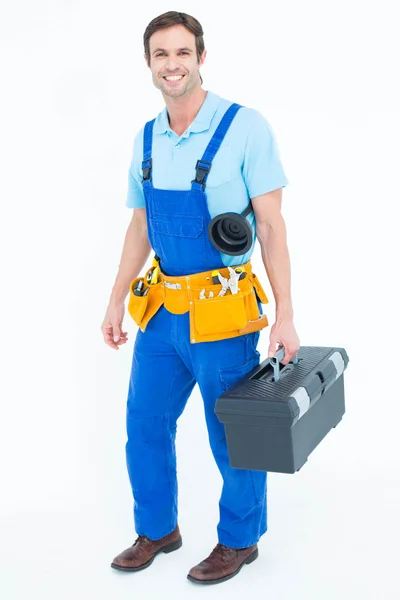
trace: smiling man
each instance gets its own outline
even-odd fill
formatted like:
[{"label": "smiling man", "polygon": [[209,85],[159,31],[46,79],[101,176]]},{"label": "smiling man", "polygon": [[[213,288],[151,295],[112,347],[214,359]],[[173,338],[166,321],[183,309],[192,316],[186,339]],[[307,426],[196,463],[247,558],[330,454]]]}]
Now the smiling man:
[{"label": "smiling man", "polygon": [[[290,266],[285,225],[281,213],[282,190],[287,184],[273,131],[264,117],[255,109],[241,106],[202,88],[200,69],[206,58],[202,27],[196,19],[184,13],[171,11],[152,20],[144,34],[145,59],[155,85],[161,92],[166,107],[136,134],[130,167],[126,205],[134,211],[127,233],[119,269],[102,328],[105,342],[115,350],[127,342],[127,335],[122,329],[124,302],[134,279],[139,283],[130,299],[130,312],[140,326],[135,340],[127,403],[127,427],[126,460],[134,499],[135,543],[113,559],[112,567],[126,571],[137,571],[149,567],[159,552],[171,552],[181,547],[182,541],[178,523],[175,441],[177,422],[196,383],[202,395],[210,447],[223,480],[217,529],[218,543],[207,557],[191,569],[187,576],[194,583],[208,584],[222,582],[236,575],[245,564],[249,564],[259,556],[257,542],[267,530],[267,473],[230,467],[224,428],[214,412],[216,398],[255,367],[261,358],[257,346],[261,329],[268,324],[261,307],[267,300],[251,269],[250,259],[257,239],[260,244],[263,262],[276,300],[276,319],[270,331],[269,356],[275,355],[277,345],[285,347],[285,365],[293,358],[300,346],[294,326],[290,289]],[[241,256],[221,253],[208,238],[208,225],[213,217],[229,211],[241,214],[250,201],[254,210],[248,217],[253,233],[250,248]],[[156,255],[149,279],[138,277],[152,249]]]}]

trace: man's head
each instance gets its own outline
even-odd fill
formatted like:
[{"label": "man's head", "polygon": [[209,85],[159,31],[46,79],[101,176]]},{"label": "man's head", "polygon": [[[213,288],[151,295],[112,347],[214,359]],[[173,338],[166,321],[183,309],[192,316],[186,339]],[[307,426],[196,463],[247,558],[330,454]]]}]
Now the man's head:
[{"label": "man's head", "polygon": [[[199,70],[205,59],[207,53],[204,48],[203,31],[200,23],[193,17],[185,13],[170,11],[157,17],[150,22],[146,29],[143,37],[146,63],[152,71],[153,83],[164,94],[171,97],[178,97],[183,95],[188,91],[202,84],[202,80]],[[174,76],[178,78],[170,80]]]}]

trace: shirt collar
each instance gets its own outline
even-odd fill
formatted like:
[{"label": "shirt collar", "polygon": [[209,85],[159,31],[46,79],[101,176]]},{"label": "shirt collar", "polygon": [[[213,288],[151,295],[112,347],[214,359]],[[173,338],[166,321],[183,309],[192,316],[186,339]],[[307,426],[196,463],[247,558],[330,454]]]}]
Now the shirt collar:
[{"label": "shirt collar", "polygon": [[[209,129],[211,121],[217,110],[220,98],[220,96],[207,90],[207,94],[194,120],[188,128],[186,133],[180,137],[188,137],[189,133],[197,133]],[[172,133],[172,131],[169,124],[167,107],[165,106],[163,110],[158,115],[154,124],[153,133],[156,134]]]}]

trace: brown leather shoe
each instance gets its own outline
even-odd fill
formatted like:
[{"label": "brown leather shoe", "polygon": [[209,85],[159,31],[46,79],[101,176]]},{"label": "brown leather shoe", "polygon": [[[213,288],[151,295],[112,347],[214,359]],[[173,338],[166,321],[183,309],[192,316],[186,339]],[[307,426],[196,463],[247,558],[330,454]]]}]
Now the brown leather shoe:
[{"label": "brown leather shoe", "polygon": [[249,564],[255,560],[258,556],[258,548],[256,543],[250,547],[240,549],[228,547],[218,543],[208,557],[190,570],[187,576],[190,581],[202,584],[212,584],[221,582],[229,579],[238,574],[244,563]]},{"label": "brown leather shoe", "polygon": [[156,555],[160,552],[168,553],[178,549],[182,546],[182,539],[178,525],[173,532],[157,540],[152,540],[145,536],[139,535],[133,545],[125,550],[116,557],[115,557],[110,567],[124,571],[137,571],[146,568],[151,565]]}]

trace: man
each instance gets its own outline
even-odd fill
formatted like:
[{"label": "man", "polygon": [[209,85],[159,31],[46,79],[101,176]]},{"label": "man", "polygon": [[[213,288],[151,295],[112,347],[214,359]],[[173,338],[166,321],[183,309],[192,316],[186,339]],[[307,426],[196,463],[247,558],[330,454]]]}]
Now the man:
[{"label": "man", "polygon": [[[277,343],[285,348],[284,365],[293,358],[300,346],[294,326],[290,290],[290,267],[284,222],[281,213],[282,189],[287,183],[272,130],[262,115],[255,110],[237,105],[203,89],[200,69],[206,57],[201,24],[185,13],[171,11],[153,19],[144,33],[145,60],[151,71],[154,85],[161,91],[166,106],[156,119],[146,124],[135,137],[126,205],[135,210],[127,232],[119,270],[102,327],[105,342],[114,349],[127,342],[127,333],[122,331],[125,298],[153,248],[159,260],[165,291],[176,290],[199,274],[209,280],[212,270],[248,264],[256,237],[261,245],[263,260],[276,302],[276,321],[270,331],[269,357],[275,355]],[[146,327],[140,327],[135,342],[127,405],[127,464],[134,500],[135,527],[138,537],[133,545],[114,558],[111,567],[133,572],[148,567],[158,552],[171,552],[183,545],[177,521],[177,487],[175,445],[176,424],[197,381],[202,395],[211,449],[223,479],[217,544],[209,556],[189,571],[188,578],[193,582],[205,584],[221,582],[232,577],[258,556],[257,541],[266,531],[266,472],[230,468],[224,429],[214,412],[215,401],[225,389],[246,375],[260,361],[257,346],[260,330],[198,343],[191,338],[190,310],[167,310],[166,305],[158,306]],[[252,224],[254,235],[252,247],[244,256],[235,256],[218,252],[208,239],[207,226],[213,216],[229,211],[241,213],[250,200],[253,207]],[[208,292],[200,304],[206,310],[213,305]],[[192,292],[188,283],[184,298]],[[149,285],[149,297],[155,288]]]}]

